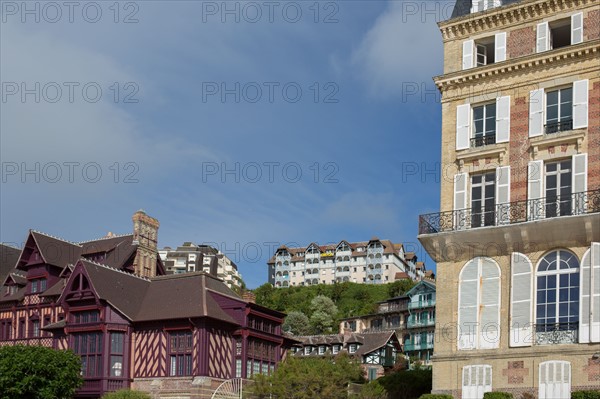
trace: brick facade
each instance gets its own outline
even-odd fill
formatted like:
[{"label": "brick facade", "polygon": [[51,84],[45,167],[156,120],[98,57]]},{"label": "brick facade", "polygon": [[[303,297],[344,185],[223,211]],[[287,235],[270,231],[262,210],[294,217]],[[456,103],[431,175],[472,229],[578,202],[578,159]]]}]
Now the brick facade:
[{"label": "brick facade", "polygon": [[591,88],[589,102],[589,128],[588,157],[588,190],[600,189],[600,82],[596,81]]},{"label": "brick facade", "polygon": [[535,50],[536,35],[534,27],[529,26],[513,30],[507,34],[507,54],[509,58],[515,58],[525,56],[533,53]]},{"label": "brick facade", "polygon": [[584,33],[587,40],[591,40],[600,39],[600,10],[593,10],[588,13],[587,18],[584,18]]}]

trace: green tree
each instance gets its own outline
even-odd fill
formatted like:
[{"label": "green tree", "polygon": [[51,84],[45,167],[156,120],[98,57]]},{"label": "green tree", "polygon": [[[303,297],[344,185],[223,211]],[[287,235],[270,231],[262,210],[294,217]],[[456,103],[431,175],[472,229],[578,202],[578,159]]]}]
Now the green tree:
[{"label": "green tree", "polygon": [[271,377],[259,376],[255,377],[255,384],[249,388],[251,395],[259,399],[265,399],[271,397],[291,399],[348,399],[347,385],[351,382],[362,382],[362,371],[359,365],[351,361],[347,354],[341,354],[333,359],[329,358],[306,358],[302,359],[291,357],[279,366]]},{"label": "green tree", "polygon": [[378,383],[385,388],[390,398],[401,399],[417,399],[422,395],[431,392],[432,386],[432,372],[428,369],[417,369],[413,370],[404,370],[396,372],[378,379]]},{"label": "green tree", "polygon": [[132,390],[119,390],[119,391],[108,393],[102,396],[102,399],[151,399],[150,395],[144,392]]},{"label": "green tree", "polygon": [[81,366],[80,358],[71,351],[58,351],[47,347],[18,345],[0,347],[0,399],[47,399],[68,398],[72,397],[76,390],[84,382],[80,376]]},{"label": "green tree", "polygon": [[296,311],[291,311],[287,316],[284,322],[282,327],[285,332],[289,332],[296,335],[308,335],[310,332],[310,328],[309,319],[304,313]]},{"label": "green tree", "polygon": [[337,317],[338,309],[332,300],[326,296],[320,295],[312,299],[310,307],[311,309],[310,324],[315,334],[319,334],[331,332],[334,321]]}]

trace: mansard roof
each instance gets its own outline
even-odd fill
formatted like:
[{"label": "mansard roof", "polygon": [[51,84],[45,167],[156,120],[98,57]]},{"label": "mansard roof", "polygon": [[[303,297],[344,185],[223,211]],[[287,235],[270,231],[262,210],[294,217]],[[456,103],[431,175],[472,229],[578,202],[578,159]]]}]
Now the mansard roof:
[{"label": "mansard roof", "polygon": [[[451,16],[451,19],[470,14],[471,12],[472,0],[457,0],[454,7],[453,12]],[[502,6],[523,1],[521,0],[500,0]]]}]

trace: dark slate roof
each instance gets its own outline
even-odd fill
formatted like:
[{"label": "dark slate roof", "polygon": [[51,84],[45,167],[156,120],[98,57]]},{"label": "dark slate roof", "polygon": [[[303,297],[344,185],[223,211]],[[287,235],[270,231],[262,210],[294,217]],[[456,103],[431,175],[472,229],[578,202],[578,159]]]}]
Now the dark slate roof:
[{"label": "dark slate roof", "polygon": [[14,294],[0,298],[0,302],[7,302],[20,301],[25,297],[26,287],[22,287]]},{"label": "dark slate roof", "polygon": [[61,279],[55,284],[39,295],[41,297],[60,296],[66,284],[66,279],[62,278],[64,279]]},{"label": "dark slate roof", "polygon": [[[471,6],[472,4],[472,0],[457,0],[455,4],[451,19],[459,17],[470,14]],[[522,1],[523,0],[501,0],[502,6],[506,5]]]},{"label": "dark slate roof", "polygon": [[384,347],[392,338],[396,344],[397,349],[400,349],[400,345],[397,338],[395,331],[389,331],[387,332],[381,332],[364,334],[362,344],[356,352],[356,355],[363,356],[374,351]]},{"label": "dark slate roof", "polygon": [[49,324],[41,328],[42,330],[46,330],[63,329],[66,325],[66,320],[63,319],[55,323]]},{"label": "dark slate roof", "polygon": [[150,281],[125,272],[85,260],[78,261],[84,268],[90,278],[90,282],[99,298],[106,301],[114,308],[130,320],[134,320],[142,306],[143,300],[148,288]]},{"label": "dark slate roof", "polygon": [[[58,267],[63,268],[69,264],[74,264],[81,255],[81,247],[77,244],[55,237],[47,235],[43,233],[31,230],[29,235],[33,238],[40,253],[45,262]],[[22,263],[23,259],[20,259],[20,263]]]},{"label": "dark slate roof", "polygon": [[212,296],[207,294],[209,287],[215,289],[217,285],[226,287],[221,281],[203,272],[196,272],[156,277],[152,279],[137,315],[134,321],[146,321],[187,318],[206,317],[237,325],[234,319],[227,315]]},{"label": "dark slate roof", "polygon": [[78,243],[82,248],[82,254],[102,253],[110,251],[124,242],[131,244],[133,237],[132,233],[125,235],[121,235],[105,237],[99,239],[82,242]]},{"label": "dark slate roof", "polygon": [[6,278],[9,273],[13,270],[20,256],[21,250],[4,244],[0,244],[0,284],[2,284]]},{"label": "dark slate roof", "polygon": [[234,292],[230,290],[219,280],[203,272],[189,273],[157,277],[152,279],[143,278],[100,264],[85,260],[80,260],[78,264],[84,268],[97,295],[130,320],[136,322],[201,317],[206,317],[237,325],[233,319],[225,313],[212,296],[207,294],[210,291],[218,292],[226,295],[235,296]]}]

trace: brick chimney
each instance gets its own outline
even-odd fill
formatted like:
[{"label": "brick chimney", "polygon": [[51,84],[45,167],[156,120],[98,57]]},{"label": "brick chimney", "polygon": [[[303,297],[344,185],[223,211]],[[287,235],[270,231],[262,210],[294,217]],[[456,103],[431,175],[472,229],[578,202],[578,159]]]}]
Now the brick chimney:
[{"label": "brick chimney", "polygon": [[133,265],[135,274],[145,277],[152,277],[156,276],[157,260],[158,256],[157,239],[159,224],[158,220],[147,215],[143,210],[139,210],[132,216],[133,226],[133,236],[134,244],[138,245]]}]

